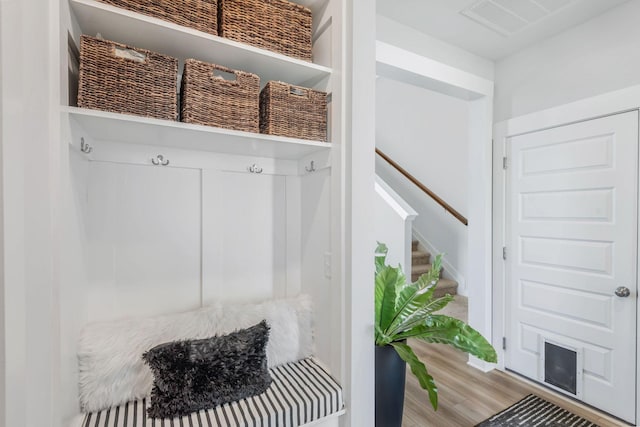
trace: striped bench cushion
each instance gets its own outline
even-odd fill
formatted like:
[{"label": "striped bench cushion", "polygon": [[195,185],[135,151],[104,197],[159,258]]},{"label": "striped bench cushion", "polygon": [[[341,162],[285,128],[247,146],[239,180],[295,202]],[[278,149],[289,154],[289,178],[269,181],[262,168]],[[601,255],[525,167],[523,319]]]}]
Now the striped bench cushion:
[{"label": "striped bench cushion", "polygon": [[320,419],[339,412],[343,409],[342,388],[314,358],[307,358],[295,362],[274,367],[270,371],[273,381],[265,393],[246,399],[226,404],[207,410],[202,410],[184,417],[172,419],[157,419],[146,417],[147,400],[130,402],[124,405],[85,415],[79,427],[238,427],[297,427]]}]

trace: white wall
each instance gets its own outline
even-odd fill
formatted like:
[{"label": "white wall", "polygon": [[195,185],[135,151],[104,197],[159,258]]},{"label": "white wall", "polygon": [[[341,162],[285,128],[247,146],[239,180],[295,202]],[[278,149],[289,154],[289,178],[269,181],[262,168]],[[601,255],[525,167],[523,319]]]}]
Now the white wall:
[{"label": "white wall", "polygon": [[476,75],[493,81],[494,73],[494,66],[493,62],[413,29],[381,15],[377,15],[376,39],[383,42],[400,47],[442,63]]},{"label": "white wall", "polygon": [[634,85],[640,84],[640,26],[637,21],[640,16],[640,1],[629,1],[585,23],[539,43],[502,60],[496,64],[496,89],[494,117],[496,122]]},{"label": "white wall", "polygon": [[[468,151],[469,147],[469,102],[396,81],[377,78],[376,123],[376,146],[462,214],[468,217],[469,179]],[[384,161],[377,159],[376,172],[420,214],[414,221],[414,229],[430,243],[438,252],[446,252],[446,260],[459,273],[464,276],[466,270],[467,248],[467,233],[466,228],[415,186],[395,172]]]},{"label": "white wall", "polygon": [[376,83],[376,146],[410,172],[414,176],[464,215],[468,212],[468,168],[466,162],[468,148],[469,111],[468,102],[404,83],[383,78],[378,78]]}]

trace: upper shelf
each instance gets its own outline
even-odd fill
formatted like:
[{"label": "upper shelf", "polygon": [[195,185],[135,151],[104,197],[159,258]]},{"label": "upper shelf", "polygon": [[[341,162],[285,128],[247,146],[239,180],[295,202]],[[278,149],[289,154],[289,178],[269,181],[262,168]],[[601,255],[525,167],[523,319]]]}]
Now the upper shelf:
[{"label": "upper shelf", "polygon": [[68,114],[73,122],[77,123],[84,133],[96,140],[168,147],[191,150],[199,150],[230,154],[292,160],[300,159],[315,152],[331,149],[332,144],[322,142],[239,131],[121,114],[73,107],[62,107],[62,112]]},{"label": "upper shelf", "polygon": [[260,75],[262,84],[272,80],[283,81],[292,84],[313,84],[331,74],[331,68],[297,59],[216,36],[116,7],[94,0],[69,0],[72,9],[84,34],[95,36],[99,33],[106,39],[154,51],[175,57],[182,61],[188,57],[229,67],[235,69],[254,73]]}]

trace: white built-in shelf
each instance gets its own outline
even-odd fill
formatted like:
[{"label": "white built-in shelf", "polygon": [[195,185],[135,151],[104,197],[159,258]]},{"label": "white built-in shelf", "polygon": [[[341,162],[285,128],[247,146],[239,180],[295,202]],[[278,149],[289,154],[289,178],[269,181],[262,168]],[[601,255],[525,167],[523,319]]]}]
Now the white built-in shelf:
[{"label": "white built-in shelf", "polygon": [[277,80],[300,85],[312,85],[331,75],[331,68],[297,59],[195,30],[155,18],[133,12],[93,0],[69,0],[71,8],[83,33],[92,36],[99,34],[106,39],[172,56],[181,60],[192,58],[229,67],[235,69],[254,73],[260,75],[262,85],[271,80]]},{"label": "white built-in shelf", "polygon": [[95,140],[168,147],[191,150],[197,150],[249,156],[294,160],[300,159],[313,153],[330,149],[332,145],[330,143],[254,133],[170,121],[73,107],[62,107],[62,112],[68,114],[70,121],[77,123],[76,129],[80,136],[90,137]]}]

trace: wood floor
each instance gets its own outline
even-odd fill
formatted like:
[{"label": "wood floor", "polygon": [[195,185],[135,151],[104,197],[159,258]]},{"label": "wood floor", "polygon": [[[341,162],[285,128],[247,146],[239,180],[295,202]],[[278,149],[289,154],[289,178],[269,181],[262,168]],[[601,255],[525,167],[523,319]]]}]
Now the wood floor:
[{"label": "wood floor", "polygon": [[[413,341],[411,345],[434,377],[439,389],[439,409],[434,412],[429,402],[426,392],[422,390],[414,376],[407,369],[407,380],[403,423],[403,427],[471,427],[513,404],[530,393],[534,393],[603,427],[626,426],[627,424],[609,418],[589,408],[584,407],[521,379],[514,375],[495,370],[486,374],[467,365],[467,355],[443,345],[436,345]],[[446,314],[466,320],[466,299],[460,296],[446,309]]]}]

